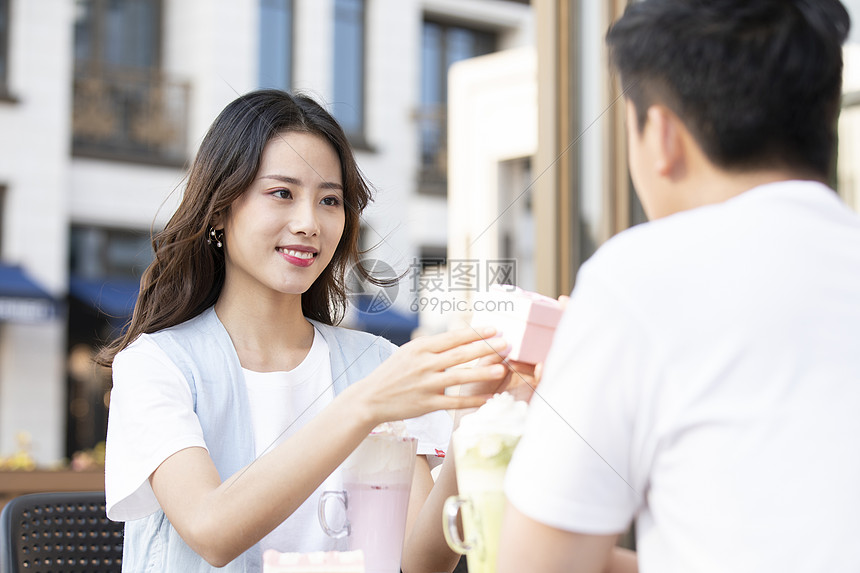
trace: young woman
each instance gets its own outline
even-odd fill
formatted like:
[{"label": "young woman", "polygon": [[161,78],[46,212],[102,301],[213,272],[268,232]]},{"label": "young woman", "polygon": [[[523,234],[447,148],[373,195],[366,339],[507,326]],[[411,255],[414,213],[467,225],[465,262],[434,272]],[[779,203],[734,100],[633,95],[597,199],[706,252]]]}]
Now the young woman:
[{"label": "young woman", "polygon": [[[225,565],[225,571],[258,571],[264,546],[292,552],[343,548],[324,536],[315,516],[319,491],[337,487],[337,467],[378,423],[408,418],[424,446],[446,447],[451,418],[437,410],[476,407],[504,382],[508,369],[497,361],[506,344],[492,332],[454,331],[410,342],[399,349],[382,338],[334,326],[345,308],[344,270],[358,264],[359,215],[372,197],[341,128],[323,108],[307,97],[268,90],[242,95],[223,110],[206,135],[191,168],[181,205],[153,242],[156,258],[143,276],[139,298],[127,333],[102,351],[100,362],[112,366],[114,380],[107,440],[106,487],[109,517],[125,522],[124,571],[205,571]],[[419,455],[410,501],[404,571],[449,571],[457,561],[441,538],[441,505],[454,491],[452,461],[446,462],[434,486],[427,457]],[[445,388],[466,383],[472,395],[445,395]],[[451,368],[480,358],[475,368]]]}]

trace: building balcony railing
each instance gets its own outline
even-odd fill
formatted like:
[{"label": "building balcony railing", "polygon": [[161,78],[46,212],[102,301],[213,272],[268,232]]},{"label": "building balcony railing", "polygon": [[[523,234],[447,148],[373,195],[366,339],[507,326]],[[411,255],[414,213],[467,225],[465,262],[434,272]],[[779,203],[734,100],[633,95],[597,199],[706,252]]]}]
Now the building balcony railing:
[{"label": "building balcony railing", "polygon": [[421,157],[419,176],[419,189],[421,193],[447,195],[447,108],[443,105],[436,106],[425,106],[419,109],[416,115],[416,119],[420,135]]},{"label": "building balcony railing", "polygon": [[187,159],[187,119],[189,115],[190,83],[168,79],[158,71],[142,72],[120,72],[85,74],[77,74],[74,80],[72,130],[72,153],[77,156],[182,167]]}]

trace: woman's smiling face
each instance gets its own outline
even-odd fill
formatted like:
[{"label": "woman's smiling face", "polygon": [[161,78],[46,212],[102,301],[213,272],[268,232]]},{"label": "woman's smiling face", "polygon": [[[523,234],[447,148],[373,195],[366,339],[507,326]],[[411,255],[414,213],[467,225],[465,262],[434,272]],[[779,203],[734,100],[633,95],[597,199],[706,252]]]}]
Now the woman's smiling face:
[{"label": "woman's smiling face", "polygon": [[335,150],[323,137],[305,132],[285,132],[279,134],[265,145],[258,173],[250,187],[232,205],[224,223],[224,244],[226,263],[225,290],[252,295],[281,294],[299,295],[307,291],[331,261],[343,233],[345,222],[344,198],[341,163]]}]

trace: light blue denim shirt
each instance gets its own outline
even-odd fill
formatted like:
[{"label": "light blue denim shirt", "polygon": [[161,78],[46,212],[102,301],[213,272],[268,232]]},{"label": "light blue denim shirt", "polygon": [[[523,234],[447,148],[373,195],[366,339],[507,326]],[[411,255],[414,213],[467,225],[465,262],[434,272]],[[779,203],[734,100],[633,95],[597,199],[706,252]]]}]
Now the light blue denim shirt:
[{"label": "light blue denim shirt", "polygon": [[[240,363],[230,337],[215,313],[214,308],[209,308],[198,316],[184,323],[150,335],[183,373],[192,393],[194,409],[200,421],[205,441],[221,479],[225,480],[254,460],[255,447],[248,398]],[[201,572],[254,573],[262,570],[262,558],[259,543],[219,570],[212,567],[183,541],[162,511],[158,511],[144,518],[126,522],[123,555],[123,572],[192,573]],[[365,333],[311,321],[328,344],[335,394],[367,375],[394,352],[396,347],[386,339]]]}]

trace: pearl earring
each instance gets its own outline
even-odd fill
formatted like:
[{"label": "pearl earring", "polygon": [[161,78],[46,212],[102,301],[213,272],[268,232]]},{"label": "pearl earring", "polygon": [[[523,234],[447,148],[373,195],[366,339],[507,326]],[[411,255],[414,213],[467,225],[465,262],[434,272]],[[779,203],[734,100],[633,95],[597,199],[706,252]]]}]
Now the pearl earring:
[{"label": "pearl earring", "polygon": [[207,238],[207,244],[212,244],[214,240],[216,247],[221,248],[223,245],[223,229],[220,233],[210,226],[209,235]]}]

